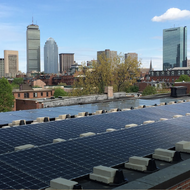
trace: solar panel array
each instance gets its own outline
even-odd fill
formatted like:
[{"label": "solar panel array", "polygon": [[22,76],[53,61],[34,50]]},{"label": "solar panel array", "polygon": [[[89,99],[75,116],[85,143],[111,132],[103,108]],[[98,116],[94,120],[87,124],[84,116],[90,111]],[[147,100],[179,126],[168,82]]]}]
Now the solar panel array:
[{"label": "solar panel array", "polygon": [[[146,100],[140,99],[132,100],[128,99],[126,100],[101,103],[93,104],[77,105],[69,106],[55,107],[39,109],[24,110],[18,111],[14,111],[10,112],[0,113],[0,124],[1,126],[6,125],[14,120],[21,120],[32,121],[36,119],[38,117],[47,117],[54,118],[60,116],[58,115],[67,114],[75,115],[81,112],[87,112],[91,113],[101,109],[102,110],[104,109],[109,110],[117,107],[121,109],[126,107],[130,108],[130,107],[135,105],[136,106],[146,104],[152,105],[156,103],[155,102],[159,104],[160,100],[159,99],[153,100]],[[166,102],[171,101],[171,99],[165,99]]]},{"label": "solar panel array", "polygon": [[[103,133],[108,128],[112,128],[119,129],[129,123],[135,123],[142,124],[143,121],[152,119],[157,121],[162,117],[171,118],[176,114],[184,114],[190,111],[190,103],[184,103],[165,106],[154,107],[145,109],[127,111],[73,119],[39,124],[14,127],[0,130],[0,145],[3,151],[0,157],[0,189],[17,189],[21,188],[34,189],[41,189],[49,186],[50,180],[58,177],[62,177],[68,179],[74,179],[81,176],[89,174],[92,170],[94,166],[102,165],[111,167],[126,162],[132,156],[144,156],[153,153],[155,148],[169,148],[174,147],[176,142],[183,140],[189,140],[190,128],[190,116],[154,123],[146,125],[142,125],[132,128]],[[31,143],[40,147],[21,151],[6,153],[7,151],[13,151],[15,146],[17,146]],[[78,137],[80,133],[89,131],[101,134],[84,138],[79,138],[71,140],[67,139]],[[65,142],[52,144],[52,138],[62,138],[69,140]]]}]

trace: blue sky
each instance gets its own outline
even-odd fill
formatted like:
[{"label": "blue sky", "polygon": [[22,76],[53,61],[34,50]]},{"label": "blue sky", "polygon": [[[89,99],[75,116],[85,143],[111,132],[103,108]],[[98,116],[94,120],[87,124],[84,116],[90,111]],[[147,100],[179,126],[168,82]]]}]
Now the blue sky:
[{"label": "blue sky", "polygon": [[134,52],[138,53],[139,59],[141,59],[142,67],[149,67],[150,63],[150,59],[152,59],[154,70],[162,69],[162,35],[163,29],[182,26],[187,26],[188,36],[188,58],[190,59],[190,0],[42,0],[34,0],[30,1],[26,0],[0,0],[0,57],[4,57],[4,50],[19,50],[19,70],[26,72],[26,26],[32,23],[32,15],[34,19],[34,23],[39,25],[41,40],[41,70],[44,70],[43,50],[46,40],[50,37],[54,38],[59,48],[59,53],[75,53],[75,61],[79,63],[89,60],[96,59],[97,51],[108,49],[123,53]]}]

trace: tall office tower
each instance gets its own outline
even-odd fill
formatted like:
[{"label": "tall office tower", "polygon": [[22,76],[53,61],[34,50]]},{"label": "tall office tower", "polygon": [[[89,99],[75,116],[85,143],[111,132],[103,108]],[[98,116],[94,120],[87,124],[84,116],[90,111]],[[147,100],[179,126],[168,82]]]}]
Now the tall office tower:
[{"label": "tall office tower", "polygon": [[186,26],[184,27],[178,27],[174,28],[166,29],[163,30],[163,70],[166,70],[175,67],[187,67],[187,28]]},{"label": "tall office tower", "polygon": [[59,60],[60,66],[60,73],[63,73],[64,71],[69,72],[69,70],[74,63],[74,53],[61,53],[60,55],[59,53],[59,58],[60,62]]},{"label": "tall office tower", "polygon": [[34,71],[40,72],[40,33],[39,26],[37,25],[32,24],[28,26],[27,27],[26,37],[27,45],[27,73],[31,73],[29,72],[36,70]]},{"label": "tall office tower", "polygon": [[49,38],[46,42],[44,46],[44,72],[47,73],[58,73],[58,47],[56,43],[53,38]]},{"label": "tall office tower", "polygon": [[5,76],[4,73],[4,58],[0,58],[0,77],[4,77]]},{"label": "tall office tower", "polygon": [[16,77],[16,75],[18,71],[18,67],[19,63],[18,58],[18,51],[6,50],[4,50],[4,76],[15,77]]},{"label": "tall office tower", "polygon": [[97,62],[99,62],[99,56],[101,55],[105,55],[106,58],[110,59],[114,60],[113,59],[117,57],[117,51],[110,51],[110,49],[105,49],[105,51],[97,51]]},{"label": "tall office tower", "polygon": [[125,60],[129,57],[132,59],[136,59],[138,62],[138,54],[136,53],[128,53],[126,54],[125,55]]}]

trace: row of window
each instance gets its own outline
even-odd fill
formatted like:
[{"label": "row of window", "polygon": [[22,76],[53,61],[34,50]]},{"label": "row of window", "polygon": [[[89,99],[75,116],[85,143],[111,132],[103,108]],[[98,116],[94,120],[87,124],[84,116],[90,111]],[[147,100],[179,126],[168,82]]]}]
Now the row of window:
[{"label": "row of window", "polygon": [[[157,78],[156,81],[164,81],[162,82],[166,81],[164,82],[169,82],[170,80],[166,78],[159,78],[161,79]],[[172,78],[172,82],[173,82],[177,79],[174,78]]]},{"label": "row of window", "polygon": [[187,71],[181,70],[179,70],[175,72],[173,71],[165,71],[159,72],[161,71],[151,72],[152,77],[153,76],[163,76],[167,75],[170,76],[174,76],[174,74],[178,75],[178,76],[186,74],[190,75],[188,74],[190,74],[190,70],[185,70]]},{"label": "row of window", "polygon": [[[24,94],[24,98],[29,98],[29,93],[27,92],[25,93]],[[33,97],[36,98],[38,97],[38,93],[36,91],[34,94],[33,92]],[[49,92],[46,92],[46,97],[48,97],[49,96]],[[45,92],[41,92],[41,96],[43,97],[43,93]],[[18,93],[18,97],[20,97],[20,93]],[[51,94],[52,96],[52,91]]]}]

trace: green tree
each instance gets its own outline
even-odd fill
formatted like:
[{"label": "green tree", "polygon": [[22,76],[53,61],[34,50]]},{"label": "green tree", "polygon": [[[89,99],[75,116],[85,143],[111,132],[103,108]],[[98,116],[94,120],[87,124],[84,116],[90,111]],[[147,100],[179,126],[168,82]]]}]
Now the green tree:
[{"label": "green tree", "polygon": [[0,112],[4,112],[11,111],[13,107],[14,103],[14,97],[12,92],[12,88],[11,84],[9,84],[8,80],[4,78],[0,79]]},{"label": "green tree", "polygon": [[60,88],[56,88],[54,94],[54,95],[57,99],[58,96],[67,96],[68,94],[68,93],[64,91],[64,90]]},{"label": "green tree", "polygon": [[136,59],[132,59],[130,56],[125,59],[124,60],[124,56],[121,56],[121,55],[117,57],[117,60],[115,64],[114,71],[114,83],[117,89],[116,89],[118,92],[122,90],[124,90],[135,83],[137,79],[140,75],[140,69],[141,62]]},{"label": "green tree", "polygon": [[11,85],[12,85],[12,88],[16,89],[14,88],[19,88],[21,84],[22,85],[24,82],[23,78],[14,78]]},{"label": "green tree", "polygon": [[143,91],[142,94],[143,96],[147,95],[151,95],[156,94],[156,88],[152,86],[149,85],[147,86],[146,87]]},{"label": "green tree", "polygon": [[126,88],[126,86],[132,85],[136,80],[139,74],[140,70],[139,71],[140,62],[136,61],[135,59],[131,60],[129,58],[125,61],[123,56],[118,56],[114,58],[107,58],[105,54],[101,54],[98,58],[98,62],[94,61],[92,63],[92,69],[88,69],[87,67],[83,65],[80,70],[80,72],[75,81],[73,90],[72,95],[78,96],[97,93],[104,93],[104,90],[105,86],[114,86],[114,91],[118,91],[122,90]]},{"label": "green tree", "polygon": [[187,75],[180,75],[180,77],[174,82],[181,82],[185,81],[186,82],[190,81],[190,77]]}]

